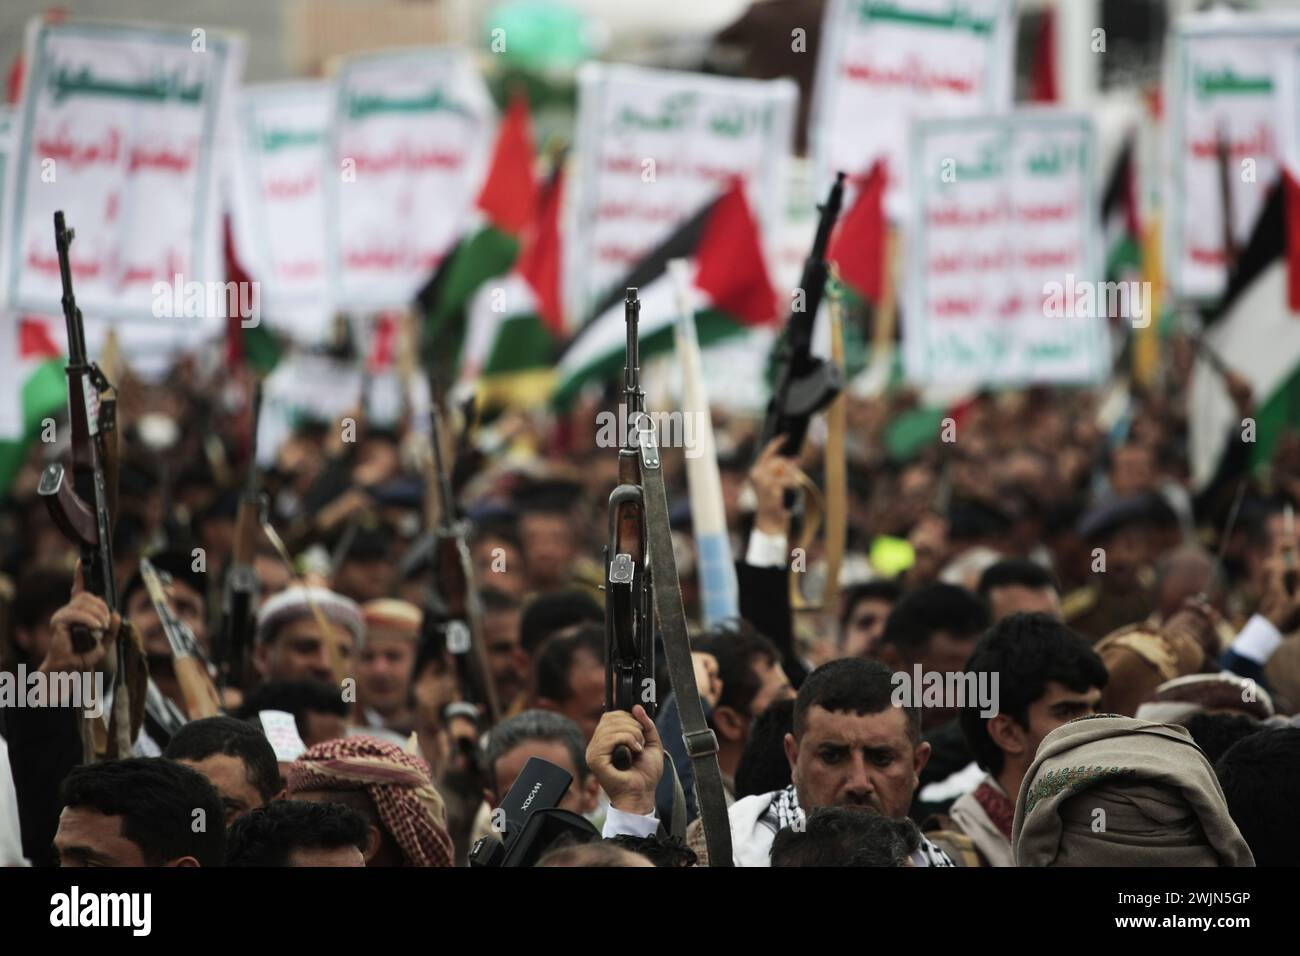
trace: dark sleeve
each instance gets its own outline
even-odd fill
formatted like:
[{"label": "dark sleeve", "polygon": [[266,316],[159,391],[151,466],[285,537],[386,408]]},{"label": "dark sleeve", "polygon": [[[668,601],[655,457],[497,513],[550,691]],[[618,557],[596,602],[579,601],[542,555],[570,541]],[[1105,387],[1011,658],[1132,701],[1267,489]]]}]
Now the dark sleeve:
[{"label": "dark sleeve", "polygon": [[82,744],[79,725],[80,712],[74,708],[16,707],[5,709],[5,732],[17,800],[24,855],[36,866],[57,866],[52,847],[61,809],[59,788],[67,774],[82,762]]},{"label": "dark sleeve", "polygon": [[1222,654],[1219,662],[1222,669],[1229,671],[1240,677],[1252,680],[1258,685],[1266,690],[1269,689],[1266,679],[1263,665],[1230,649]]},{"label": "dark sleeve", "polygon": [[775,643],[781,652],[783,667],[793,686],[799,687],[808,672],[795,651],[792,615],[789,594],[789,570],[783,567],[755,567],[742,560],[736,563],[740,613],[742,618]]},{"label": "dark sleeve", "polygon": [[1235,425],[1230,428],[1227,441],[1218,468],[1208,484],[1192,498],[1193,517],[1199,524],[1213,518],[1214,508],[1218,505],[1224,489],[1236,482],[1248,469],[1252,445],[1242,440],[1239,426]]}]

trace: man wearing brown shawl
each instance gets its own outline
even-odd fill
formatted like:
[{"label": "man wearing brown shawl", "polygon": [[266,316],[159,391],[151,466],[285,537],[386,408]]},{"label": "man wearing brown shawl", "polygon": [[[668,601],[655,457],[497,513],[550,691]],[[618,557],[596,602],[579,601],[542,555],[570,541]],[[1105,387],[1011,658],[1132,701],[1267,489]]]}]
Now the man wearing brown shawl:
[{"label": "man wearing brown shawl", "polygon": [[446,828],[446,810],[442,799],[433,786],[430,769],[422,758],[406,753],[394,745],[365,735],[322,742],[310,748],[288,768],[287,791],[292,800],[343,803],[360,813],[370,826],[364,855],[367,867],[398,866],[444,867],[453,865],[452,843]]},{"label": "man wearing brown shawl", "polygon": [[1254,866],[1252,854],[1228,811],[1223,792],[1209,762],[1184,728],[1113,715],[1099,715],[1072,720],[1046,735],[1019,790],[1013,826],[1013,846],[1017,866]]}]

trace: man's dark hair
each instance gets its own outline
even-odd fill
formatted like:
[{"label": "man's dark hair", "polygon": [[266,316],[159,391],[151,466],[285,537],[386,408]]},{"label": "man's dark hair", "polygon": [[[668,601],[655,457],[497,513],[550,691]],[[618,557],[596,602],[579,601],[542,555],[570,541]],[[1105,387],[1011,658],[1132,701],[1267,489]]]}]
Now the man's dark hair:
[{"label": "man's dark hair", "polygon": [[335,849],[352,845],[365,852],[368,828],[362,816],[344,804],[284,800],[275,801],[241,816],[231,826],[227,839],[226,867],[288,867],[291,852],[298,849]]},{"label": "man's dark hair", "polygon": [[565,702],[571,697],[570,670],[577,655],[584,650],[590,653],[603,664],[605,647],[605,634],[603,626],[588,624],[569,634],[556,636],[545,642],[539,650],[535,664],[535,690],[537,698],[545,698],[558,702]]},{"label": "man's dark hair", "polygon": [[748,741],[736,768],[734,786],[736,798],[772,792],[789,786],[792,781],[790,766],[784,750],[784,738],[787,733],[793,733],[795,701],[791,699],[774,702],[753,723]]},{"label": "man's dark hair", "polygon": [[1257,866],[1294,866],[1300,857],[1300,827],[1296,823],[1296,808],[1300,803],[1300,728],[1267,729],[1246,737],[1230,747],[1219,760],[1215,767],[1231,816],[1251,850]]},{"label": "man's dark hair", "polygon": [[839,632],[842,636],[846,632],[858,604],[868,600],[876,600],[886,602],[893,606],[901,599],[903,592],[902,587],[894,581],[881,579],[870,581],[853,586],[843,596],[839,621]]},{"label": "man's dark hair", "polygon": [[584,782],[590,773],[585,758],[586,741],[579,726],[563,714],[532,708],[503,720],[489,731],[484,749],[482,765],[487,776],[487,783],[502,796],[495,774],[495,764],[501,757],[520,746],[531,741],[555,742],[564,745],[577,771],[576,783]]},{"label": "man's dark hair", "polygon": [[990,612],[984,601],[959,586],[943,583],[933,583],[918,588],[906,594],[894,607],[886,621],[882,637],[882,644],[892,644],[910,660],[922,656],[936,632],[944,631],[958,639],[979,636],[990,624]]},{"label": "man's dark hair", "polygon": [[215,716],[189,722],[180,728],[168,743],[163,756],[170,760],[200,761],[216,754],[238,757],[244,763],[246,779],[257,791],[263,802],[271,802],[282,786],[275,752],[262,732],[245,721],[225,716]]},{"label": "man's dark hair", "polygon": [[588,592],[577,589],[568,589],[536,596],[524,607],[520,627],[520,642],[523,649],[531,655],[552,635],[579,624],[604,622],[604,610]]},{"label": "man's dark hair", "polygon": [[[807,725],[808,712],[815,705],[832,712],[850,712],[860,715],[876,714],[894,706],[892,671],[881,662],[862,658],[842,658],[825,663],[811,672],[798,690],[793,717],[793,732],[796,738],[801,737]],[[902,707],[907,716],[909,737],[914,744],[920,739],[920,708]]]},{"label": "man's dark hair", "polygon": [[[138,846],[147,865],[158,866],[191,855],[204,867],[222,866],[225,844],[224,810],[219,793],[203,773],[163,758],[130,758],[79,766],[71,771],[62,784],[62,807],[87,807],[105,815],[123,817],[121,836]],[[202,810],[203,829],[195,831],[195,810]]]},{"label": "man's dark hair", "polygon": [[1256,718],[1243,714],[1202,712],[1194,715],[1184,722],[1184,726],[1212,764],[1217,762],[1229,748],[1243,738],[1266,729]]},{"label": "man's dark hair", "polygon": [[260,686],[246,694],[237,714],[241,720],[255,720],[262,710],[278,710],[292,714],[300,736],[306,737],[309,732],[307,718],[309,713],[324,713],[346,718],[350,708],[336,686],[312,680],[299,681],[274,681]]},{"label": "man's dark hair", "polygon": [[778,664],[782,659],[781,653],[774,643],[746,622],[738,621],[728,628],[707,631],[691,641],[693,650],[712,654],[717,659],[722,690],[715,707],[728,706],[743,716],[749,716],[752,703],[762,686],[759,676],[755,673],[755,662],[762,661],[769,665]]},{"label": "man's dark hair", "polygon": [[[1104,689],[1109,675],[1100,658],[1087,642],[1055,618],[1041,613],[1008,615],[993,626],[977,645],[967,664],[965,674],[998,674],[998,709],[1027,730],[1029,707],[1046,693],[1048,682],[1055,681],[1081,694],[1094,687]],[[961,709],[958,716],[963,737],[980,767],[991,774],[998,774],[1004,766],[1004,754],[987,733],[987,719],[981,716],[981,706],[974,703]]]},{"label": "man's dark hair", "polygon": [[680,839],[655,833],[645,837],[638,837],[628,834],[613,837],[608,842],[645,857],[656,867],[672,868],[696,866],[698,859],[698,855]]},{"label": "man's dark hair", "polygon": [[910,819],[895,820],[863,808],[841,807],[822,807],[808,815],[801,831],[791,826],[778,831],[769,853],[772,867],[903,867],[920,845],[920,832]]},{"label": "man's dark hair", "polygon": [[1057,583],[1050,571],[1035,561],[1023,559],[1003,559],[985,569],[979,580],[977,592],[981,598],[988,600],[992,591],[999,588],[1017,586],[1035,590],[1050,588],[1059,591]]},{"label": "man's dark hair", "polygon": [[70,600],[74,576],[61,568],[47,567],[32,568],[23,572],[16,582],[13,603],[13,620],[17,627],[28,629],[48,623],[49,618]]}]

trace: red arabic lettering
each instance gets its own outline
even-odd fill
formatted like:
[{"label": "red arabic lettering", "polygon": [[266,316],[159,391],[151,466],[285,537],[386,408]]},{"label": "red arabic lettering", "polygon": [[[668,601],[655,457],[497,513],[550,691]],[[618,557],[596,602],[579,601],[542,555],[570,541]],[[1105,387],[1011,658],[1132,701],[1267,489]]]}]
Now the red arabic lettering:
[{"label": "red arabic lettering", "polygon": [[299,177],[276,178],[268,180],[264,186],[264,194],[268,199],[279,200],[297,199],[315,193],[320,183],[316,172],[308,172]]},{"label": "red arabic lettering", "polygon": [[968,94],[977,88],[979,73],[967,76],[928,70],[917,57],[911,56],[902,67],[895,68],[880,66],[870,63],[845,63],[842,69],[843,75],[850,80],[866,84],[904,88],[912,91],[930,93],[938,91]]},{"label": "red arabic lettering", "polygon": [[145,147],[135,147],[131,149],[128,166],[128,172],[133,173],[142,169],[155,169],[178,174],[187,174],[194,163],[195,151],[192,147],[183,152],[172,150],[164,145],[153,149]]},{"label": "red arabic lettering", "polygon": [[350,154],[345,151],[341,155],[355,160],[356,173],[387,173],[399,169],[412,171],[441,170],[459,170],[465,161],[465,155],[462,151],[445,150],[434,147],[422,148],[403,142],[386,152],[369,154],[362,153]]},{"label": "red arabic lettering", "polygon": [[68,164],[74,171],[97,163],[112,166],[117,164],[122,137],[116,127],[110,127],[106,132],[102,141],[77,143],[68,136],[66,127],[61,127],[54,137],[38,137],[35,144],[37,157],[41,159],[52,159]]}]

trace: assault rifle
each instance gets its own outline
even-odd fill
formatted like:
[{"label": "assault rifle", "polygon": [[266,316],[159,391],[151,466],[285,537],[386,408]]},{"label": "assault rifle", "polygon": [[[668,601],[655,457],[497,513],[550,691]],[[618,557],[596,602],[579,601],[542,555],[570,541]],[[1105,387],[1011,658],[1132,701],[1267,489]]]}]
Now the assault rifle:
[{"label": "assault rifle", "polygon": [[[118,459],[116,424],[116,393],[97,365],[88,361],[82,316],[73,291],[69,249],[75,233],[66,227],[63,211],[54,212],[55,235],[62,289],[62,304],[68,339],[67,379],[69,392],[71,481],[62,463],[49,463],[39,480],[38,491],[58,529],[79,548],[82,578],[85,590],[101,598],[112,612],[119,610],[119,598],[114,572],[112,532],[116,506]],[[131,750],[130,705],[126,682],[126,633],[117,639],[112,720],[117,736],[108,742],[110,755],[116,746],[116,756],[127,756]],[[94,648],[97,641],[84,626],[74,626],[70,635],[74,649],[82,654]]]},{"label": "assault rifle", "polygon": [[815,319],[825,292],[828,270],[826,255],[830,237],[842,206],[844,174],[839,172],[825,204],[820,207],[820,218],[812,250],[805,262],[798,290],[800,296],[788,319],[778,354],[776,384],[766,412],[762,433],[756,449],[760,453],[777,435],[784,435],[780,454],[789,457],[798,456],[811,417],[829,404],[843,388],[843,377],[837,365],[813,355],[811,349]]}]

